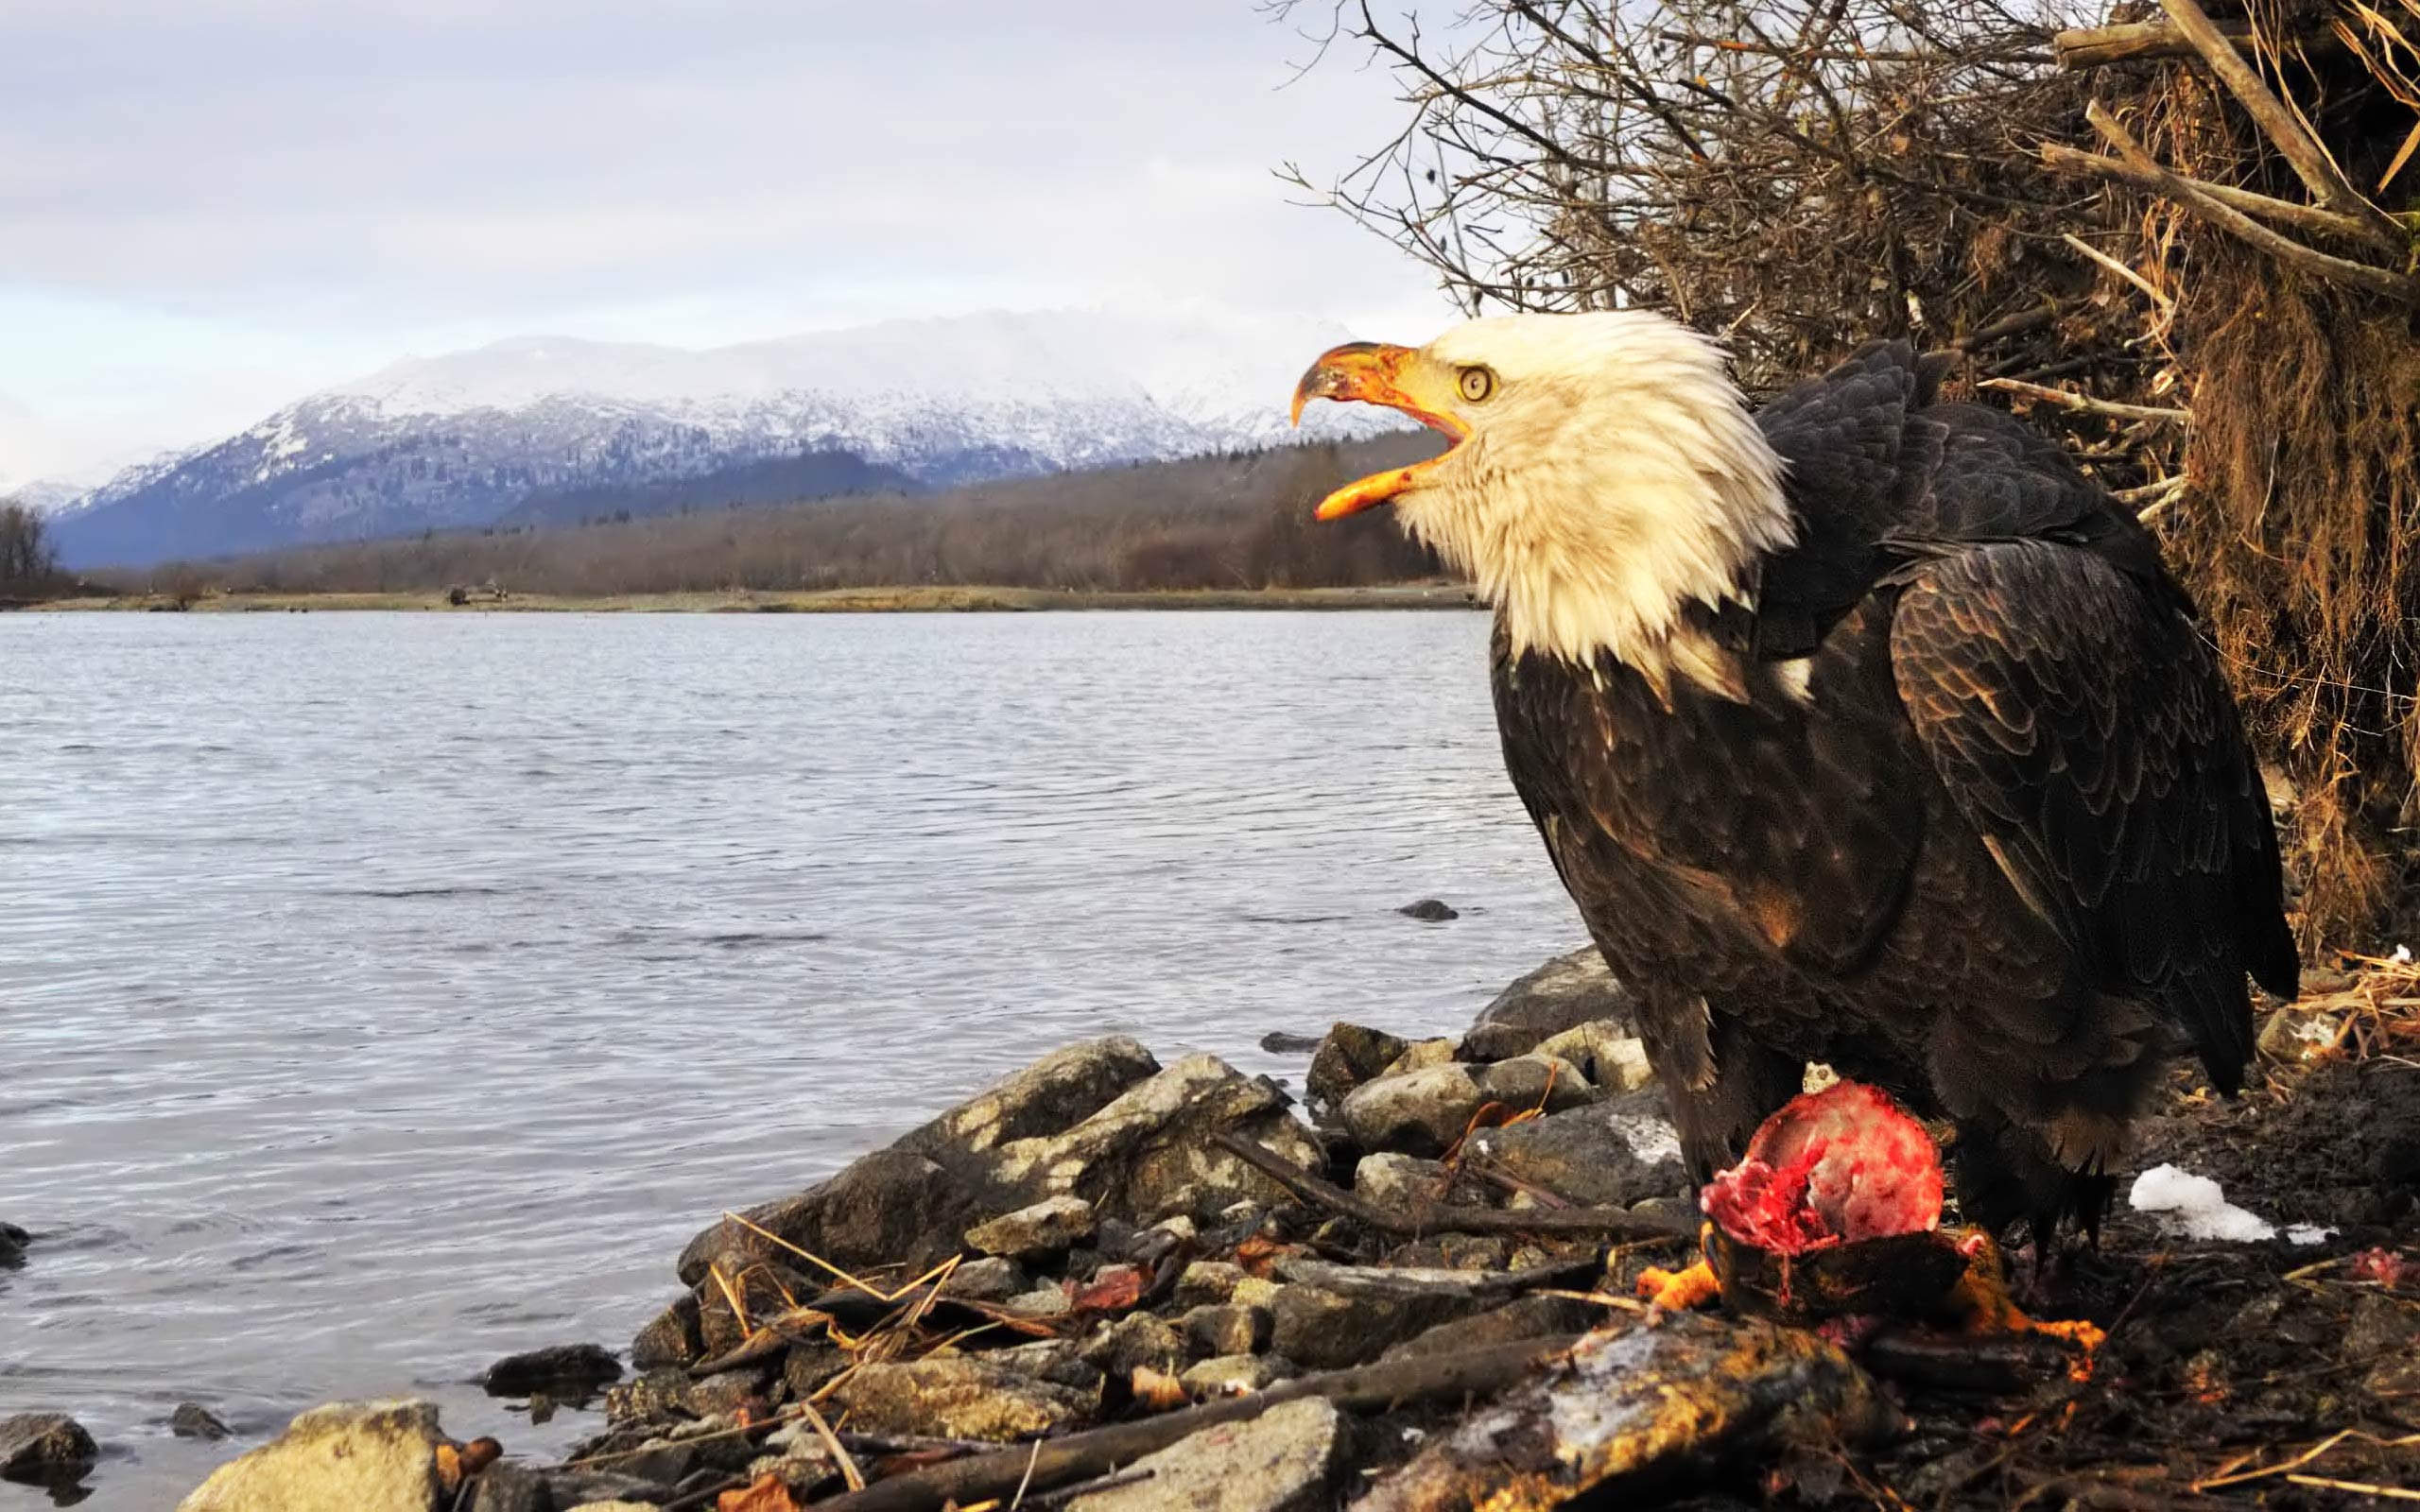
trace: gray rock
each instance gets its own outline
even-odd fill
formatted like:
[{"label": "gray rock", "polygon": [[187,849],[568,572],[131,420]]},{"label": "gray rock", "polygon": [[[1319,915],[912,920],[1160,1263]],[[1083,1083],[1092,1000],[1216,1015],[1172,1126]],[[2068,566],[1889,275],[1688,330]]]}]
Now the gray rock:
[{"label": "gray rock", "polygon": [[1494,1060],[1526,1053],[1549,1037],[1591,1021],[1613,1020],[1634,1034],[1634,1013],[1626,988],[1611,973],[1599,951],[1592,944],[1549,961],[1509,985],[1478,1016],[1463,1042],[1462,1053],[1474,1059]]},{"label": "gray rock", "polygon": [[699,1301],[694,1294],[685,1294],[644,1327],[632,1341],[631,1361],[633,1368],[643,1371],[669,1365],[686,1366],[705,1357]]},{"label": "gray rock", "polygon": [[762,1406],[776,1361],[769,1360],[697,1378],[682,1367],[660,1367],[605,1391],[604,1409],[609,1425],[659,1423],[679,1417],[707,1417],[749,1405]]},{"label": "gray rock", "polygon": [[1340,1110],[1347,1131],[1363,1150],[1426,1156],[1441,1155],[1461,1138],[1480,1106],[1493,1101],[1521,1110],[1543,1104],[1550,1111],[1577,1106],[1593,1098],[1594,1090],[1582,1075],[1566,1062],[1538,1056],[1524,1056],[1489,1065],[1476,1066],[1457,1062],[1392,1073],[1358,1087],[1344,1099]]},{"label": "gray rock", "polygon": [[1637,1038],[1623,1038],[1601,1043],[1595,1048],[1591,1062],[1597,1068],[1591,1078],[1601,1090],[1624,1092],[1649,1090],[1656,1084],[1655,1073],[1644,1040]]},{"label": "gray rock", "polygon": [[835,1345],[820,1344],[792,1346],[784,1360],[783,1378],[788,1400],[795,1401],[808,1398],[851,1366],[851,1357]]},{"label": "gray rock", "polygon": [[1479,1273],[1350,1266],[1298,1261],[1281,1266],[1288,1283],[1278,1289],[1272,1307],[1271,1349],[1312,1369],[1339,1368],[1373,1361],[1390,1348],[1441,1324],[1500,1305],[1507,1298],[1501,1280]]},{"label": "gray rock", "polygon": [[1399,914],[1426,922],[1439,922],[1451,920],[1460,918],[1459,912],[1441,900],[1428,898],[1420,900],[1397,909]]},{"label": "gray rock", "polygon": [[1602,1317],[1602,1310],[1570,1297],[1539,1296],[1521,1297],[1475,1314],[1437,1325],[1384,1351],[1381,1359],[1392,1361],[1517,1342],[1524,1339],[1583,1332]]},{"label": "gray rock", "polygon": [[994,1256],[963,1263],[955,1269],[940,1289],[942,1297],[967,1301],[1002,1302],[1032,1289],[1032,1280],[1015,1261]]},{"label": "gray rock", "polygon": [[499,1459],[481,1469],[474,1483],[466,1512],[552,1512],[555,1503],[545,1478],[533,1468]]},{"label": "gray rock", "polygon": [[1618,1103],[1605,1103],[1561,1112],[1508,1127],[1483,1130],[1472,1136],[1466,1154],[1488,1161],[1517,1178],[1581,1205],[1627,1206],[1651,1197],[1670,1195],[1688,1184],[1679,1161],[1667,1158],[1646,1162],[1634,1154],[1625,1133],[1625,1120],[1636,1116]]},{"label": "gray rock", "polygon": [[1179,1377],[1180,1383],[1191,1396],[1200,1399],[1248,1394],[1261,1390],[1298,1374],[1296,1367],[1283,1357],[1275,1354],[1220,1356],[1200,1362],[1186,1368]]},{"label": "gray rock", "polygon": [[1134,1370],[1147,1367],[1166,1373],[1174,1373],[1185,1356],[1184,1340],[1168,1322],[1149,1313],[1134,1313],[1124,1316],[1081,1349],[1082,1357],[1105,1374],[1119,1379],[1130,1378]]},{"label": "gray rock", "polygon": [[665,1366],[647,1371],[631,1381],[610,1388],[605,1396],[605,1413],[609,1424],[649,1421],[667,1417],[682,1409],[692,1379],[686,1369],[675,1366]]},{"label": "gray rock", "polygon": [[986,1352],[985,1359],[1034,1380],[1065,1387],[1090,1400],[1098,1400],[1104,1384],[1104,1371],[1083,1358],[1074,1342],[1054,1338]]},{"label": "gray rock", "polygon": [[180,1504],[179,1512],[320,1512],[339,1506],[353,1512],[430,1512],[444,1488],[436,1452],[445,1441],[434,1404],[414,1399],[329,1403],[294,1417],[280,1437],[222,1466]]},{"label": "gray rock", "polygon": [[1382,1069],[1381,1074],[1391,1075],[1456,1062],[1460,1057],[1458,1040],[1442,1037],[1409,1043],[1396,1058]]},{"label": "gray rock", "polygon": [[1629,1033],[1625,1025],[1609,1020],[1592,1022],[1550,1037],[1537,1045],[1532,1053],[1557,1057],[1576,1066],[1599,1089],[1612,1091],[1630,1091],[1648,1085],[1653,1077],[1643,1041]]},{"label": "gray rock", "polygon": [[1011,1297],[999,1304],[1004,1310],[1027,1318],[1040,1319],[1064,1315],[1074,1310],[1066,1293],[1056,1285],[1041,1285],[1032,1290]]},{"label": "gray rock", "polygon": [[1261,1037],[1259,1047],[1265,1053],[1274,1055],[1303,1055],[1314,1053],[1322,1041],[1321,1038],[1282,1031],[1272,1031]]},{"label": "gray rock", "polygon": [[1382,1031],[1340,1021],[1333,1025],[1319,1045],[1305,1075],[1305,1093],[1315,1107],[1334,1108],[1357,1087],[1379,1075],[1409,1048],[1405,1040]]},{"label": "gray rock", "polygon": [[1134,1087],[1063,1135],[1001,1147],[1000,1171],[1011,1181],[1046,1194],[1070,1193],[1086,1196],[1101,1211],[1141,1224],[1179,1215],[1205,1221],[1239,1200],[1288,1200],[1288,1194],[1250,1166],[1206,1143],[1207,1133],[1230,1129],[1302,1169],[1314,1170],[1324,1164],[1324,1154],[1309,1132],[1287,1111],[1284,1094],[1264,1078],[1247,1078],[1214,1056],[1190,1055]]},{"label": "gray rock", "polygon": [[671,1488],[612,1469],[594,1468],[579,1470],[549,1472],[545,1477],[554,1506],[573,1512],[622,1512],[626,1509],[648,1512],[673,1497]]},{"label": "gray rock", "polygon": [[[1213,1056],[1192,1055],[1161,1071],[1132,1040],[1114,1038],[1055,1054],[807,1192],[750,1212],[756,1225],[838,1265],[929,1265],[956,1251],[956,1238],[977,1225],[1053,1196],[1081,1196],[1102,1216],[1143,1225],[1181,1212],[1203,1219],[1240,1198],[1277,1200],[1283,1189],[1203,1138],[1213,1131],[1233,1130],[1307,1170],[1324,1160],[1309,1132],[1288,1113],[1286,1093],[1266,1079],[1244,1076]],[[729,1222],[699,1235],[683,1254],[681,1275],[694,1286],[718,1254],[765,1255],[778,1247]]]},{"label": "gray rock", "polygon": [[1272,1326],[1271,1314],[1267,1308],[1229,1304],[1196,1307],[1185,1313],[1179,1321],[1192,1354],[1202,1357],[1258,1353],[1268,1347]]},{"label": "gray rock", "polygon": [[1442,1154],[1462,1134],[1474,1113],[1487,1098],[1471,1066],[1454,1063],[1391,1074],[1361,1085],[1343,1099],[1339,1111],[1347,1130],[1361,1149],[1431,1156]]},{"label": "gray rock", "polygon": [[1485,1065],[1477,1072],[1477,1080],[1488,1099],[1520,1110],[1542,1107],[1548,1112],[1559,1111],[1596,1100],[1597,1090],[1576,1067],[1557,1057],[1535,1052]]},{"label": "gray rock", "polygon": [[851,1426],[860,1432],[1006,1442],[1080,1426],[1090,1420],[1098,1404],[1075,1391],[1034,1379],[977,1357],[936,1356],[910,1363],[877,1364],[861,1366],[834,1392],[832,1400],[851,1415]]},{"label": "gray rock", "polygon": [[646,1440],[614,1460],[612,1468],[618,1472],[661,1485],[676,1486],[700,1467],[700,1454],[696,1446],[676,1441],[667,1436],[656,1436]]},{"label": "gray rock", "polygon": [[552,1512],[555,1503],[544,1476],[529,1467],[499,1459],[481,1470],[474,1483],[467,1512]]},{"label": "gray rock", "polygon": [[1449,1186],[1449,1173],[1441,1161],[1392,1152],[1382,1152],[1363,1157],[1356,1168],[1352,1188],[1357,1195],[1387,1209],[1400,1209],[1441,1200]]},{"label": "gray rock", "polygon": [[1178,1279],[1173,1296],[1177,1305],[1184,1308],[1227,1302],[1233,1296],[1238,1283],[1247,1279],[1247,1273],[1239,1266],[1228,1262],[1196,1261],[1187,1264]]},{"label": "gray rock", "polygon": [[213,1413],[197,1403],[188,1401],[179,1404],[170,1415],[169,1425],[175,1436],[216,1440],[228,1437],[233,1430]]},{"label": "gray rock", "polygon": [[89,1467],[97,1456],[97,1447],[87,1431],[70,1416],[53,1413],[31,1413],[0,1418],[0,1475],[21,1479],[53,1479],[73,1475]]},{"label": "gray rock", "polygon": [[1093,1238],[1098,1224],[1093,1205],[1080,1197],[1063,1194],[1050,1197],[972,1228],[963,1235],[967,1246],[986,1255],[1030,1259],[1062,1253]]},{"label": "gray rock", "polygon": [[[920,1270],[945,1257],[967,1226],[1020,1204],[1011,1199],[987,1203],[982,1188],[902,1143],[859,1159],[829,1179],[795,1196],[750,1210],[743,1215],[757,1227],[844,1268],[869,1268],[900,1263]],[[683,1252],[679,1263],[680,1279],[695,1286],[705,1278],[709,1264],[724,1254],[769,1260],[780,1249],[748,1228],[726,1219],[697,1236]],[[706,1348],[717,1353],[716,1339],[709,1333]]]},{"label": "gray rock", "polygon": [[31,1241],[31,1235],[26,1228],[0,1220],[0,1266],[15,1266],[21,1264]]},{"label": "gray rock", "polygon": [[756,1366],[718,1372],[688,1383],[682,1393],[679,1403],[681,1409],[698,1418],[729,1413],[747,1405],[760,1406],[768,1383],[767,1372]]},{"label": "gray rock", "polygon": [[1072,1512],[1318,1512],[1333,1504],[1329,1489],[1342,1472],[1349,1435],[1336,1407],[1324,1400],[1309,1399],[1282,1404],[1251,1420],[1212,1427],[1137,1461],[1132,1469],[1150,1478],[1079,1498],[1071,1503]]},{"label": "gray rock", "polygon": [[[1009,1075],[895,1143],[804,1193],[758,1207],[745,1214],[752,1222],[839,1265],[877,1265],[932,1258],[972,1224],[1023,1205],[1023,1201],[995,1198],[986,1205],[987,1157],[1008,1143],[1045,1138],[1072,1127],[1161,1068],[1146,1049],[1129,1037],[1115,1036],[1062,1049]],[[746,1228],[725,1221],[699,1235],[681,1256],[680,1277],[692,1286],[703,1278],[708,1262],[728,1246],[767,1256],[780,1252]]]},{"label": "gray rock", "polygon": [[578,1344],[548,1347],[508,1356],[493,1363],[482,1378],[483,1388],[493,1396],[519,1396],[542,1390],[560,1400],[589,1394],[621,1379],[624,1370],[614,1354],[598,1344]]}]

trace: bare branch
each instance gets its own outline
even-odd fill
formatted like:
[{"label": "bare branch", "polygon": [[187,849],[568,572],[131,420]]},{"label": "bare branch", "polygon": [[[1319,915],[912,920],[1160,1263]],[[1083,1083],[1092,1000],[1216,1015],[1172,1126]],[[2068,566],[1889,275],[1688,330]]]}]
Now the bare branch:
[{"label": "bare branch", "polygon": [[[2371,225],[2323,208],[2290,202],[2227,185],[2193,180],[2192,183],[2211,199],[2243,214],[2319,233],[2344,237],[2384,247],[2386,242]],[[2144,170],[2122,159],[2115,159],[2055,143],[2045,143],[2040,149],[2041,160],[2054,171],[2096,177],[2156,195],[2168,192],[2161,173]]]},{"label": "bare branch", "polygon": [[2008,392],[2072,410],[2120,419],[2190,424],[2191,417],[2189,410],[2123,404],[2011,378],[1992,378],[1979,381],[1976,387]]},{"label": "bare branch", "polygon": [[2126,264],[2105,253],[2071,233],[2063,233],[2062,240],[2079,252],[2141,291],[2164,311],[2174,309],[2175,301],[2171,296],[2157,287]]},{"label": "bare branch", "polygon": [[2194,0],[2161,0],[2162,7],[2282,154],[2320,202],[2356,219],[2383,224],[2390,235],[2394,231],[2381,212],[2349,183],[2334,161],[2256,74]]},{"label": "bare branch", "polygon": [[[2063,70],[2083,71],[2130,61],[2199,56],[2197,45],[2181,28],[2169,22],[2139,22],[2062,31],[2052,39],[2056,61]],[[2231,43],[2250,41],[2253,34],[2249,22],[2230,21],[2213,25]]]},{"label": "bare branch", "polygon": [[2134,168],[2154,177],[2165,193],[2204,218],[2287,264],[2329,280],[2363,289],[2404,303],[2420,302],[2420,283],[2405,275],[2324,253],[2262,226],[2206,193],[2203,184],[2182,178],[2156,163],[2106,111],[2096,103],[2088,108],[2088,118]]}]

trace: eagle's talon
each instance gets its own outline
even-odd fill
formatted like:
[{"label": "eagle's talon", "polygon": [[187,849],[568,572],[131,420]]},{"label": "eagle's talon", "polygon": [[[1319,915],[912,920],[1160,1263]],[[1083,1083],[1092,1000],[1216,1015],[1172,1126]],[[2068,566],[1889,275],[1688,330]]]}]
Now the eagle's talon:
[{"label": "eagle's talon", "polygon": [[1702,1260],[1681,1270],[1671,1270],[1651,1266],[1643,1268],[1636,1280],[1636,1294],[1652,1306],[1668,1311],[1687,1311],[1704,1307],[1720,1299],[1721,1287],[1710,1263]]}]

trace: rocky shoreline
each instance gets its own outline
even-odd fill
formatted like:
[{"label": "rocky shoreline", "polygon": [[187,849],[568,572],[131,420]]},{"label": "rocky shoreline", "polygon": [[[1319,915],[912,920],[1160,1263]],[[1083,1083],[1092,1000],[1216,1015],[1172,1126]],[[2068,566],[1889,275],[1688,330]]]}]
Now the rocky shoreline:
[{"label": "rocky shoreline", "polygon": [[[2251,1398],[2278,1368],[2275,1345],[2193,1356],[2192,1339],[2237,1325],[2197,1314],[2213,1275],[2269,1307],[2258,1327],[2348,1331],[2378,1364],[2357,1398],[2293,1399],[2307,1416],[2352,1410],[2377,1444],[2420,1413],[2420,1309],[2394,1258],[2420,1170],[2379,1164],[2309,1215],[2337,1228],[2327,1248],[2223,1246],[2194,1258],[2195,1290],[2160,1291],[2156,1235],[2125,1225],[2072,1298],[2109,1324],[2159,1314],[2159,1330],[2117,1334],[2097,1361],[2054,1339],[1893,1328],[1794,1328],[1747,1315],[1667,1311],[1635,1299],[1642,1268],[1693,1258],[1699,1222],[1621,988],[1584,950],[1515,982],[1463,1037],[1414,1042],[1345,1022],[1317,1040],[1299,1091],[1198,1054],[1164,1065],[1137,1041],[1114,1037],[1055,1051],[806,1191],[714,1222],[673,1263],[679,1290],[623,1352],[580,1344],[497,1361],[485,1383],[538,1417],[602,1400],[603,1426],[557,1463],[526,1462],[493,1440],[452,1441],[424,1401],[337,1403],[302,1415],[280,1438],[228,1462],[181,1504],[185,1512],[465,1512],[1038,1507],[1218,1507],[1232,1512],[1534,1506],[1685,1493],[1874,1504],[1858,1485],[1917,1486],[1945,1455],[1973,1471],[1936,1502],[1996,1505],[2045,1457],[2073,1459],[2113,1383],[2185,1373],[2207,1402]],[[2187,1096],[2152,1135],[2241,1181],[2221,1158],[2298,1117],[2283,1104],[2210,1114]],[[65,1484],[90,1467],[95,1446],[70,1419],[48,1415],[0,1420],[0,1470]],[[2370,1139],[2399,1128],[2420,1149],[2420,1101],[2342,1058],[2296,1074],[2361,1080]],[[2065,1403],[2066,1437],[2023,1438],[2049,1403]],[[2062,1498],[2141,1511],[2140,1490]],[[2113,1423],[2108,1454],[2140,1435]],[[2342,1265],[2342,1288],[2310,1281]]]}]

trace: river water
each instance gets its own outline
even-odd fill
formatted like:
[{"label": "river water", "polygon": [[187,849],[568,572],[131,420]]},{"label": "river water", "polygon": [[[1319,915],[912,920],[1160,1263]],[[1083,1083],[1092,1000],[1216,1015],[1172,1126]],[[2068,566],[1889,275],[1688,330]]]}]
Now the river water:
[{"label": "river water", "polygon": [[[27,1265],[0,1273],[0,1412],[69,1411],[106,1445],[86,1507],[167,1507],[224,1456],[329,1397],[415,1393],[438,1399],[457,1437],[493,1432],[516,1453],[554,1451],[596,1425],[577,1413],[536,1430],[466,1383],[504,1352],[582,1338],[618,1347],[676,1291],[672,1257],[719,1210],[790,1192],[1052,1046],[1125,1031],[1167,1057],[1198,1047],[1298,1081],[1302,1061],[1261,1054],[1259,1037],[1350,1018],[1410,1033],[1457,1027],[1505,981],[1579,938],[1579,927],[1501,771],[1485,686],[1485,617],[1466,612],[1167,613],[949,616],[0,615],[0,1215],[37,1233]],[[190,1399],[239,1430],[232,1446],[175,1439],[164,1419]],[[1433,894],[1462,915],[1432,925],[1394,911]],[[0,1483],[0,1510],[46,1504],[43,1493]]]}]

